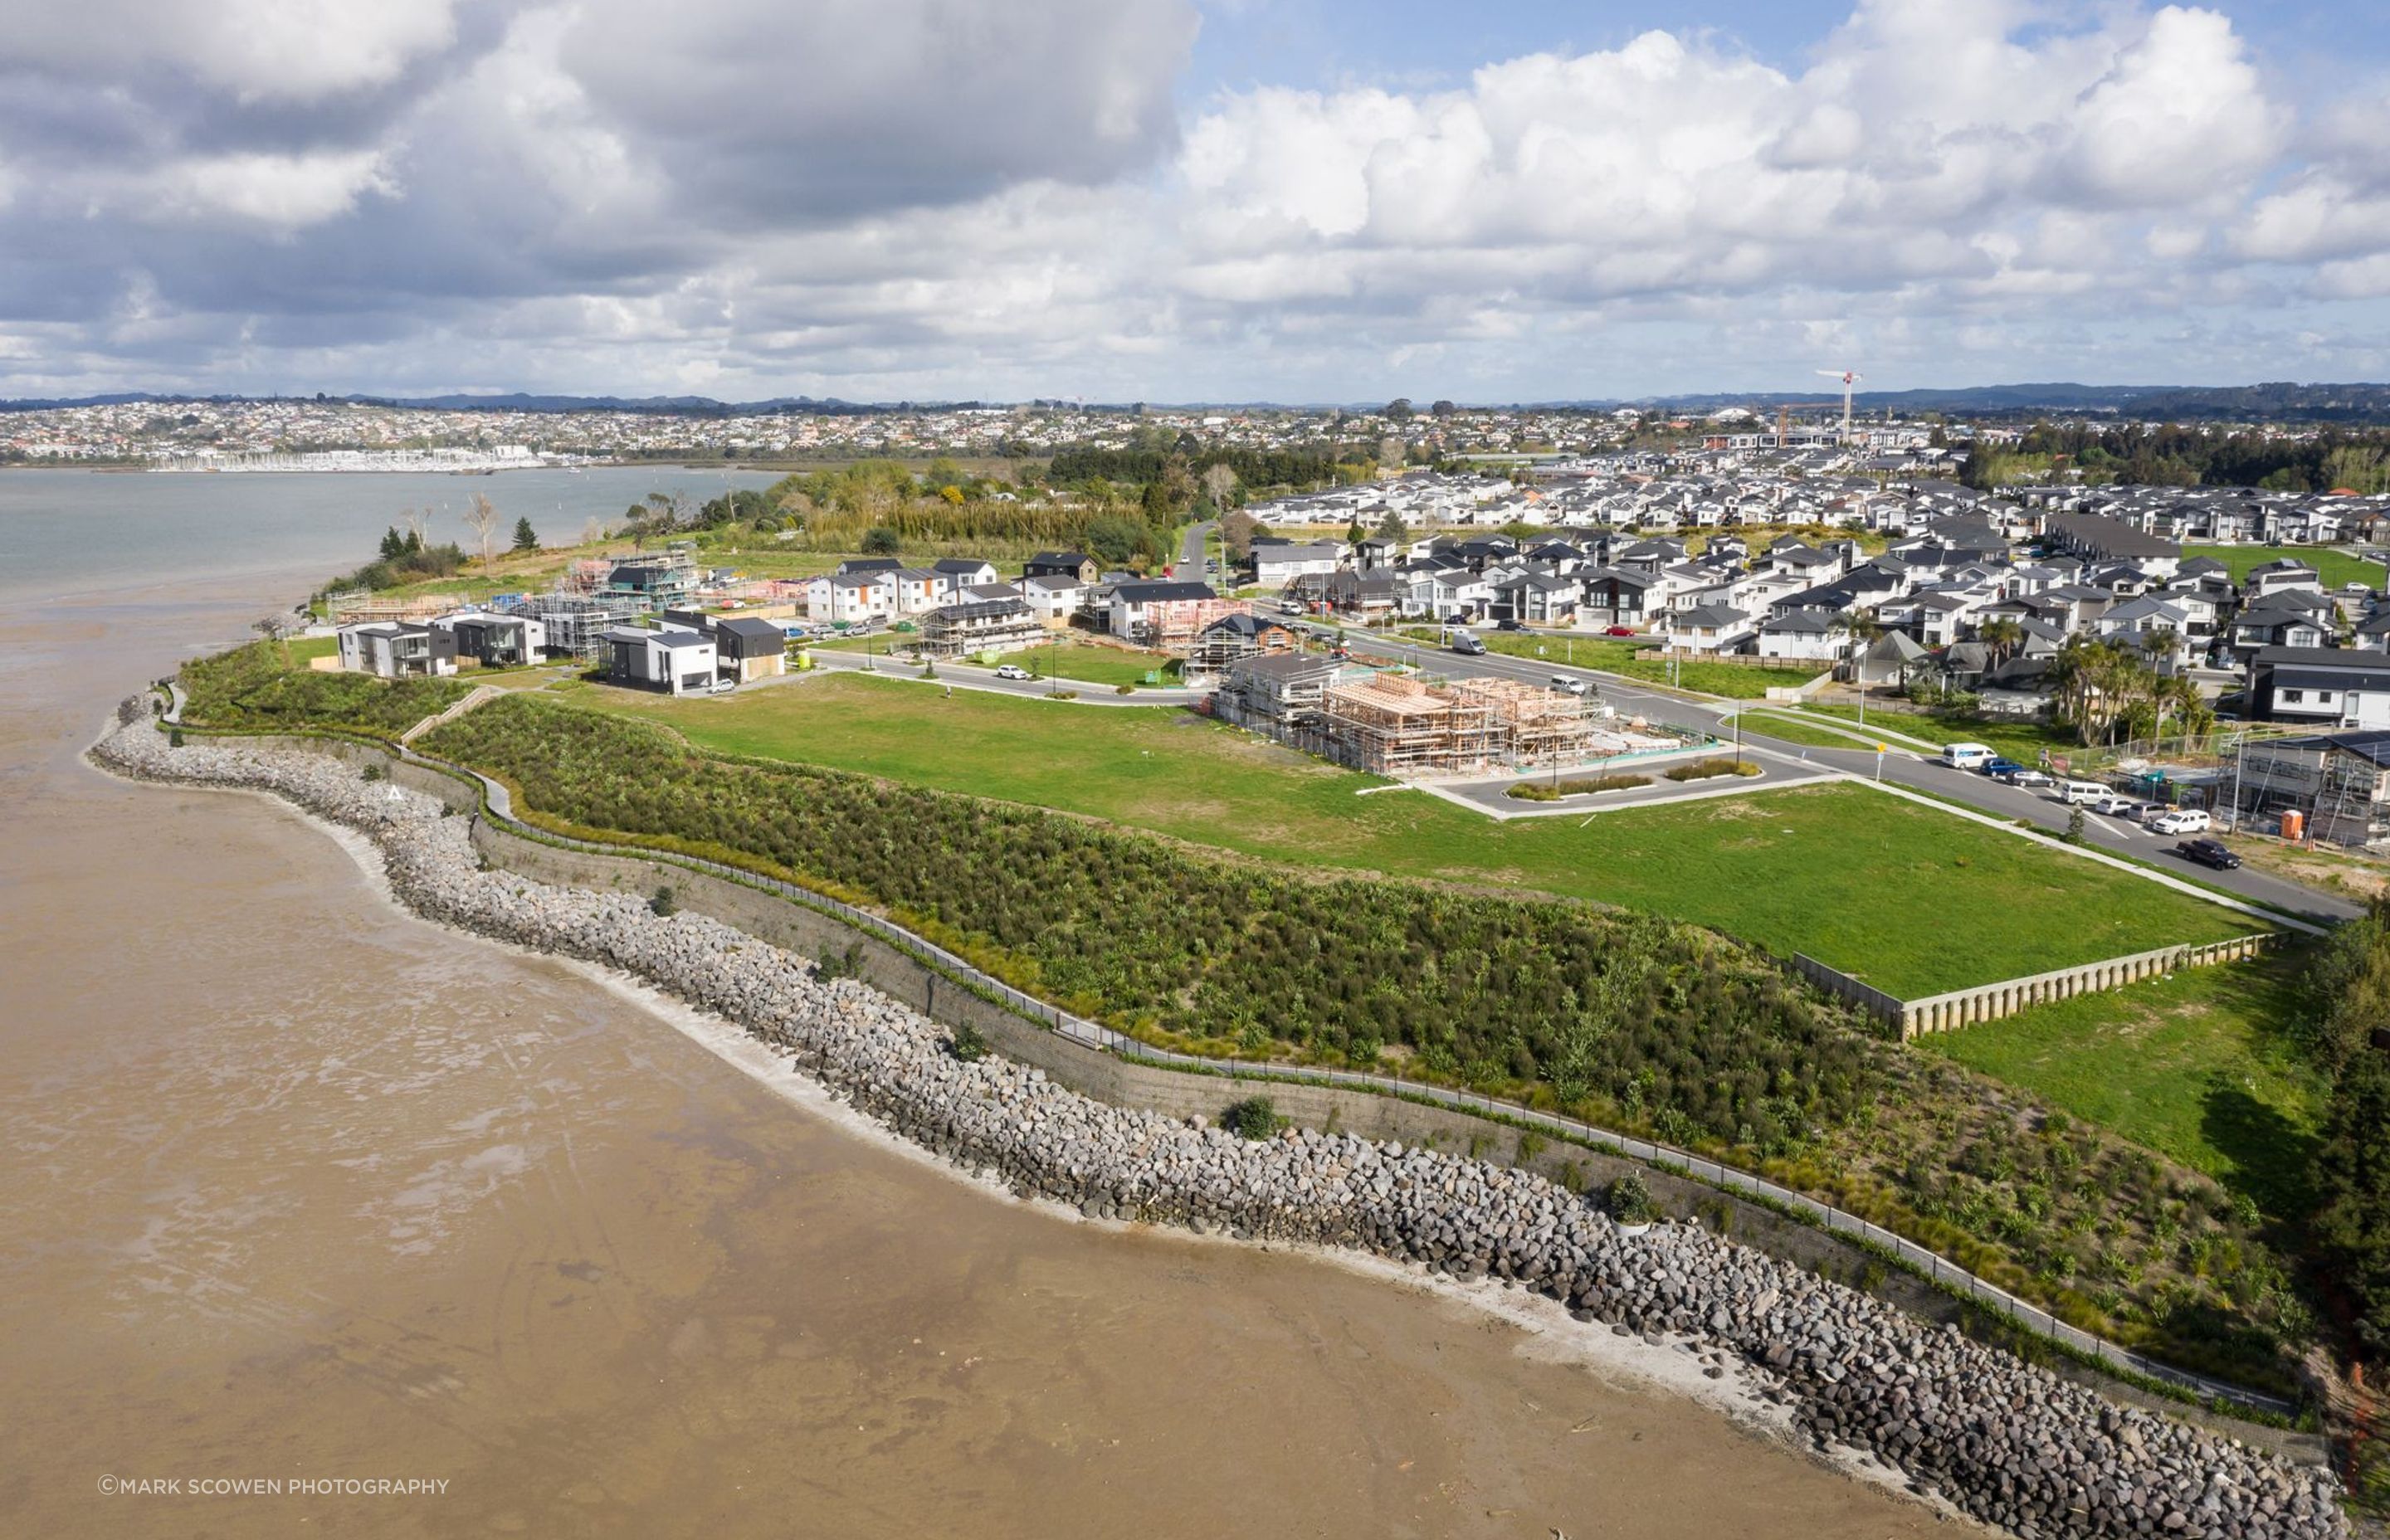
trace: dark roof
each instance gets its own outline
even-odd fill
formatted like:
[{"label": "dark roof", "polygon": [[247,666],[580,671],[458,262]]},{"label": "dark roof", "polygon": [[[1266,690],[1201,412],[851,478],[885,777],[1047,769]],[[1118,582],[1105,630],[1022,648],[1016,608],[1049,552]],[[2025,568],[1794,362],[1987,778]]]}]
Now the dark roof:
[{"label": "dark roof", "polygon": [[1214,598],[1218,596],[1207,583],[1172,580],[1141,580],[1119,583],[1113,590],[1114,598],[1133,603]]},{"label": "dark roof", "polygon": [[961,621],[996,618],[1011,615],[1031,616],[1034,612],[1025,601],[1018,598],[1007,598],[942,606],[927,612],[924,620],[940,620],[949,623]]},{"label": "dark roof", "polygon": [[1266,630],[1292,630],[1285,622],[1272,618],[1246,613],[1239,613],[1222,617],[1203,628],[1205,634],[1227,631],[1249,636],[1257,636]]},{"label": "dark roof", "polygon": [[938,558],[931,564],[930,570],[940,573],[954,574],[978,571],[983,568],[992,569],[994,564],[982,559],[955,558]]},{"label": "dark roof", "polygon": [[780,641],[785,639],[784,628],[780,624],[752,617],[721,619],[714,622],[717,633],[726,632],[735,635],[761,641]]},{"label": "dark roof", "polygon": [[2384,655],[2369,648],[2267,647],[2259,648],[2252,659],[2254,663],[2266,666],[2314,668],[2382,667],[2384,663]]},{"label": "dark roof", "polygon": [[2359,730],[2339,733],[2312,735],[2274,739],[2263,745],[2268,749],[2332,749],[2356,754],[2377,765],[2390,765],[2390,730]]},{"label": "dark roof", "polygon": [[902,568],[902,562],[896,558],[856,558],[842,560],[835,571],[839,575],[861,572],[893,572]]},{"label": "dark roof", "polygon": [[2346,664],[2332,669],[2298,666],[2275,666],[2270,675],[2273,689],[2309,687],[2327,689],[2358,688],[2370,691],[2390,691],[2390,656],[2369,649],[2343,649],[2353,658],[2372,660],[2373,666],[2346,673]]},{"label": "dark roof", "polygon": [[2055,513],[2046,516],[2044,527],[2048,533],[2095,556],[2109,558],[2178,557],[2180,548],[2177,543],[2151,535],[2119,520],[2100,515]]},{"label": "dark roof", "polygon": [[1041,552],[1032,557],[1025,565],[1029,568],[1066,566],[1074,571],[1093,559],[1082,552]]}]

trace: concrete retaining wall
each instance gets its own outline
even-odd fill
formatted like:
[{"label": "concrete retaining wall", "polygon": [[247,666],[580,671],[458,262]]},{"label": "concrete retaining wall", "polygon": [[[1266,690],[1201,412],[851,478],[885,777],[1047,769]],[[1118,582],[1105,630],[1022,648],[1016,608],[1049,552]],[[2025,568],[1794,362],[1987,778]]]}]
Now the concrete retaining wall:
[{"label": "concrete retaining wall", "polygon": [[2273,932],[2204,944],[2167,947],[1905,1002],[1898,1019],[1904,1039],[1998,1019],[2041,1005],[2083,994],[2116,988],[2177,970],[2255,957],[2281,938]]}]

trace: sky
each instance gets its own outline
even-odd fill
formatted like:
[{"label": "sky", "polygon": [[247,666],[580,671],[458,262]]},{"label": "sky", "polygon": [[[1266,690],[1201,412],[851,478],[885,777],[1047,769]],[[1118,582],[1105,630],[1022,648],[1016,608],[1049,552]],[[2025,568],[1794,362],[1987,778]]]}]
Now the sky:
[{"label": "sky", "polygon": [[1722,0],[1469,6],[1387,0],[85,0],[19,7],[0,33],[0,397],[145,390],[242,392],[518,391],[867,400],[1536,401],[1827,389],[1817,370],[1854,368],[1881,390],[2038,380],[2149,384],[2390,379],[2390,42],[2371,0],[2152,6],[2131,0]]}]

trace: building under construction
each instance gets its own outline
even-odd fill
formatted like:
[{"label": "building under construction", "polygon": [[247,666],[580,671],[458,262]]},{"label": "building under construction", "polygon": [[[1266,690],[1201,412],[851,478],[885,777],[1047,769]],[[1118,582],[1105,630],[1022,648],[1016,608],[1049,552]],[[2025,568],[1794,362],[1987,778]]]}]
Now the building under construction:
[{"label": "building under construction", "polygon": [[1359,672],[1314,656],[1288,653],[1251,658],[1233,663],[1211,707],[1221,718],[1343,765],[1396,777],[1458,775],[1585,761],[1596,751],[1596,731],[1586,699],[1569,694],[1497,677],[1436,681],[1398,674]]},{"label": "building under construction", "polygon": [[612,627],[625,623],[644,611],[640,602],[628,597],[557,592],[524,596],[501,607],[505,610],[540,621],[546,629],[546,652],[551,657],[570,657],[594,661],[602,655],[604,634]]}]

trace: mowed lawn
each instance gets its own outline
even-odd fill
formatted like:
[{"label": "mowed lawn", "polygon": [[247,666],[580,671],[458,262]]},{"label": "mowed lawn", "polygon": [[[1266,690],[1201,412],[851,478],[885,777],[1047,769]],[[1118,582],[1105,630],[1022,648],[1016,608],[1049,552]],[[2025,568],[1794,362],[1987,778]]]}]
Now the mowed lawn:
[{"label": "mowed lawn", "polygon": [[2306,954],[2295,950],[2257,961],[2183,971],[2167,978],[2043,1006],[2011,1018],[1917,1039],[1918,1047],[1943,1054],[2216,1177],[2235,1190],[2247,1192],[2269,1214],[2300,1221],[2310,1207],[2305,1174],[2329,1088],[2282,1034],[2297,1007],[2292,986]]},{"label": "mowed lawn", "polygon": [[2335,590],[2349,583],[2360,583],[2378,590],[2384,585],[2384,569],[2383,563],[2363,561],[2343,551],[2322,546],[2243,545],[2193,545],[2182,546],[2183,558],[2207,557],[2224,564],[2238,584],[2254,566],[2286,558],[2314,567],[2326,588]]},{"label": "mowed lawn", "polygon": [[1536,891],[1616,904],[1715,927],[1781,953],[1802,951],[1908,998],[2171,943],[2219,939],[2248,928],[2231,913],[2093,863],[1853,785],[1799,789],[1649,809],[1499,823],[1413,790],[1355,795],[1382,779],[1339,769],[1183,711],[1029,700],[842,674],[713,699],[673,700],[602,687],[575,691],[574,701],[666,722],[703,748],[835,766],[936,788],[1086,814],[1270,860]]},{"label": "mowed lawn", "polygon": [[[1641,682],[1676,686],[1683,689],[1732,699],[1763,699],[1768,688],[1796,687],[1815,678],[1823,667],[1743,665],[1692,659],[1679,660],[1674,669],[1661,653],[1639,649],[1627,639],[1567,633],[1505,633],[1479,627],[1472,632],[1492,652],[1541,661],[1604,671]],[[1403,632],[1403,639],[1421,645],[1421,667],[1434,670],[1435,632],[1413,627]]]}]

